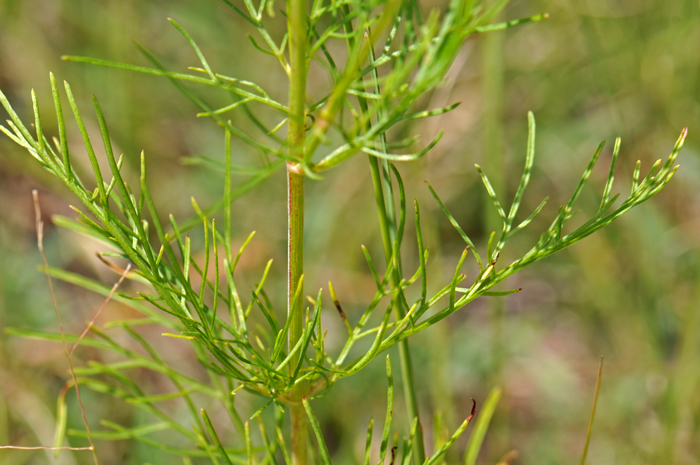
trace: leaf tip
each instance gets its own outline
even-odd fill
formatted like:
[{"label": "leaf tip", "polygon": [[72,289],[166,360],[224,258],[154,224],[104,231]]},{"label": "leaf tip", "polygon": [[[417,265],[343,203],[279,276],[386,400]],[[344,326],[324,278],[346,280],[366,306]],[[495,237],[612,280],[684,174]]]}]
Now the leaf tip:
[{"label": "leaf tip", "polygon": [[475,414],[476,410],[476,401],[472,398],[470,398],[472,402],[472,406],[471,409],[470,414],[466,421],[468,423],[472,420]]}]

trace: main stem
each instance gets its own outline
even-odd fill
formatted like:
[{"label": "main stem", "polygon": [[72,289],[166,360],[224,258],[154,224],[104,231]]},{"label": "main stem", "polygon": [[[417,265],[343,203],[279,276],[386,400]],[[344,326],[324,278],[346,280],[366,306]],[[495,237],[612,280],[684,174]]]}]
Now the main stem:
[{"label": "main stem", "polygon": [[[298,289],[303,273],[304,184],[304,175],[298,163],[289,160],[287,164],[288,196],[288,317],[290,321],[288,345],[290,352],[301,337],[304,328],[303,295],[303,289]],[[305,129],[305,97],[307,68],[306,61],[307,30],[306,15],[306,0],[287,0],[290,66],[291,70],[289,93],[289,129],[288,138],[290,155],[300,160],[304,159]],[[301,401],[305,393],[305,385],[301,383],[295,387],[292,393],[294,403],[290,410],[291,414],[293,465],[307,465],[307,417]],[[289,366],[291,371],[295,368],[302,354],[296,354]]]}]

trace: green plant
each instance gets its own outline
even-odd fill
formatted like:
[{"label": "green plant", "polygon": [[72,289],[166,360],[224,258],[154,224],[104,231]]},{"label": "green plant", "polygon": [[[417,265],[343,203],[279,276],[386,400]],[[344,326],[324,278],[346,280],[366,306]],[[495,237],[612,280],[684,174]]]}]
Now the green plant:
[{"label": "green plant", "polygon": [[[661,190],[675,173],[674,162],[686,135],[685,129],[664,166],[658,162],[642,180],[638,163],[629,197],[618,205],[611,191],[620,144],[617,139],[599,210],[590,219],[567,234],[563,230],[604,146],[600,144],[568,203],[560,211],[534,247],[506,266],[497,261],[508,240],[531,222],[544,206],[544,201],[526,219],[515,222],[534,164],[535,121],[530,113],[525,168],[513,202],[506,212],[484,172],[476,166],[501,221],[500,237],[495,231],[481,255],[429,184],[430,191],[466,244],[450,282],[429,294],[426,267],[428,253],[422,241],[419,206],[414,204],[419,268],[405,276],[401,251],[408,214],[402,178],[394,163],[420,158],[439,142],[440,136],[415,153],[394,154],[415,144],[415,138],[393,140],[387,132],[409,120],[442,114],[457,106],[422,111],[419,99],[439,84],[468,36],[542,19],[544,14],[508,23],[489,23],[508,2],[500,1],[488,9],[474,1],[451,1],[444,15],[436,11],[423,20],[416,1],[286,2],[287,32],[278,44],[263,23],[274,10],[274,2],[244,2],[244,8],[223,1],[257,29],[268,48],[255,47],[277,58],[290,79],[288,104],[275,101],[260,85],[215,73],[194,41],[181,25],[172,20],[202,62],[192,75],[167,71],[149,50],[139,46],[153,66],[149,68],[77,56],[65,59],[166,77],[209,117],[225,130],[224,197],[205,210],[193,200],[194,218],[164,225],[148,190],[145,154],[141,155],[140,189],[134,189],[121,177],[122,157],[115,157],[100,103],[93,101],[112,178],[105,178],[69,84],[64,87],[91,163],[96,187],[88,186],[72,167],[58,83],[50,76],[60,136],[53,146],[43,133],[37,99],[33,94],[35,138],[1,93],[0,98],[10,117],[5,134],[25,149],[79,198],[87,212],[77,210],[80,219],[55,218],[55,223],[100,240],[115,251],[103,254],[128,260],[136,269],[122,271],[129,280],[148,286],[136,296],[119,293],[113,295],[142,313],[145,318],[115,323],[142,347],[147,355],[131,350],[103,331],[92,326],[91,337],[67,336],[65,340],[112,351],[125,358],[124,362],[75,369],[75,383],[131,402],[158,421],[148,426],[128,429],[106,422],[107,430],[91,432],[91,438],[131,438],[185,457],[209,457],[213,463],[274,462],[280,453],[288,463],[331,462],[309,400],[329,391],[334,383],[361,370],[381,353],[398,344],[408,417],[412,419],[409,436],[400,443],[402,463],[436,463],[468,425],[472,415],[427,459],[417,405],[408,337],[426,329],[481,296],[495,297],[514,292],[492,290],[503,280],[527,266],[594,233]],[[378,290],[364,314],[354,325],[347,319],[329,282],[329,294],[349,333],[340,354],[327,354],[321,322],[322,290],[303,308],[304,179],[320,180],[321,174],[362,152],[368,154],[386,263],[376,266],[365,248],[364,252]],[[271,262],[249,297],[240,294],[233,275],[251,236],[237,252],[232,249],[232,201],[284,166],[287,170],[289,210],[287,317],[282,323],[264,289]],[[208,383],[175,370],[133,327],[157,323],[170,329],[167,335],[187,340],[209,376]],[[169,378],[178,390],[164,396],[147,396],[125,372],[134,367],[146,368]],[[238,450],[226,445],[202,404],[201,395],[221,403],[242,440]],[[334,84],[328,94],[314,101],[305,83],[311,59],[321,63]],[[235,136],[266,157],[263,167],[234,167],[231,161],[231,141]],[[182,83],[193,82],[225,91],[233,102],[214,109]],[[240,388],[263,397],[267,401],[247,421],[241,417],[233,399]],[[381,462],[391,452],[393,393],[391,366],[387,358],[389,385],[388,406],[380,450]],[[189,410],[194,431],[158,408],[157,402],[180,397]],[[74,282],[109,296],[110,288],[77,275],[46,267],[53,278]],[[164,429],[175,431],[193,444],[186,449],[157,441],[151,434]],[[260,132],[249,134],[221,115],[239,108]],[[201,264],[194,261],[190,231],[201,226],[205,259]],[[479,267],[476,277],[465,287],[462,269],[470,248]],[[347,58],[331,52],[328,42],[336,39],[347,43]],[[283,429],[285,414],[291,419],[291,446],[287,447]],[[233,189],[233,171],[251,176],[248,181]],[[269,439],[263,414],[274,417],[275,434]],[[29,336],[58,339],[63,335],[14,331]],[[271,114],[279,120],[273,128],[265,125],[261,116]],[[316,449],[307,444],[309,425],[317,437]],[[259,428],[254,447],[249,421],[255,419]],[[220,282],[218,253],[223,255],[224,283]],[[65,427],[59,425],[56,446],[63,444]],[[475,459],[479,444],[467,452],[470,461]],[[367,460],[372,440],[369,426]],[[223,210],[219,225],[213,217]],[[276,135],[286,127],[287,138]]]}]

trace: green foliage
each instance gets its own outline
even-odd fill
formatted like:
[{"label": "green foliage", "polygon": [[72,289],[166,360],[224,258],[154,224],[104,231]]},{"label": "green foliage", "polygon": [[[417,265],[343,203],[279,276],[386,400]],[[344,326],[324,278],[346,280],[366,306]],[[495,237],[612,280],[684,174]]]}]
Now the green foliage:
[{"label": "green foliage", "polygon": [[[423,20],[415,0],[312,2],[304,22],[304,74],[313,59],[325,68],[333,85],[329,93],[312,102],[305,89],[290,89],[290,101],[301,92],[304,121],[289,106],[274,100],[261,85],[214,72],[196,42],[179,23],[169,20],[190,45],[202,64],[187,73],[167,71],[155,55],[139,44],[152,68],[83,57],[63,57],[67,60],[166,77],[209,118],[224,130],[224,197],[203,210],[193,198],[194,217],[180,221],[171,215],[167,226],[149,190],[147,158],[142,151],[139,186],[133,188],[122,176],[123,156],[115,157],[105,117],[96,97],[93,104],[110,172],[104,174],[69,83],[63,86],[93,171],[90,181],[77,174],[68,142],[61,93],[54,77],[50,76],[59,135],[53,142],[43,132],[38,100],[32,92],[35,137],[1,92],[0,101],[11,118],[1,130],[69,188],[82,204],[77,220],[59,218],[55,223],[96,239],[136,266],[127,278],[148,287],[136,295],[115,294],[115,298],[142,314],[144,318],[113,323],[144,350],[139,354],[96,327],[81,344],[118,354],[123,360],[109,364],[95,363],[75,370],[80,385],[125,401],[144,412],[154,422],[130,429],[108,422],[92,437],[106,439],[129,438],[183,457],[207,457],[214,463],[275,463],[280,454],[288,464],[297,451],[285,445],[281,409],[294,410],[301,403],[318,442],[316,462],[331,463],[322,430],[311,409],[310,399],[327,393],[336,381],[359,372],[381,353],[400,344],[405,393],[409,401],[410,435],[399,444],[392,443],[393,377],[387,357],[388,407],[380,449],[380,464],[400,446],[400,463],[436,463],[470,424],[474,412],[431,457],[425,457],[421,425],[412,386],[407,338],[426,329],[480,297],[498,297],[515,291],[493,290],[499,283],[526,267],[598,231],[660,191],[674,176],[676,159],[688,131],[684,130],[665,163],[657,162],[641,180],[639,164],[633,175],[630,197],[618,203],[612,189],[621,140],[617,139],[599,209],[592,217],[568,233],[565,227],[602,151],[601,142],[569,200],[531,249],[507,265],[498,261],[510,238],[531,223],[545,205],[546,199],[525,219],[515,222],[533,171],[535,148],[535,120],[529,113],[525,168],[513,200],[507,212],[484,171],[476,165],[486,190],[503,224],[498,239],[493,234],[486,250],[480,252],[432,187],[428,188],[466,245],[450,279],[431,295],[427,272],[428,251],[423,242],[419,205],[414,203],[419,267],[406,276],[401,253],[408,213],[403,182],[395,163],[420,159],[439,143],[442,133],[421,148],[393,154],[414,144],[414,139],[390,143],[389,132],[414,119],[435,116],[456,108],[420,109],[420,99],[440,84],[466,39],[473,34],[499,30],[546,17],[541,15],[505,23],[490,23],[507,2],[501,0],[489,9],[473,0],[451,0],[445,14],[435,11]],[[312,179],[362,152],[368,155],[382,231],[385,265],[374,264],[368,249],[363,249],[377,289],[358,321],[347,319],[329,282],[330,297],[348,330],[347,340],[338,354],[327,352],[321,317],[324,307],[322,288],[305,308],[302,274],[289,296],[290,307],[284,320],[266,296],[265,288],[271,261],[248,297],[236,284],[236,268],[253,235],[236,251],[232,250],[232,202],[286,165]],[[210,378],[206,383],[171,367],[151,344],[132,328],[145,324],[161,324],[170,336],[186,340]],[[251,39],[257,50],[275,57],[291,79],[297,69],[287,57],[295,30],[289,30],[278,44],[265,26],[266,15],[274,11],[274,2],[245,0],[245,8],[223,1],[258,30],[264,46]],[[168,378],[177,389],[170,394],[149,396],[128,373],[137,366]],[[217,431],[207,411],[200,407],[205,396],[225,411],[242,440],[235,449]],[[490,397],[469,444],[465,463],[474,463],[498,397],[497,391]],[[264,156],[264,166],[233,166],[230,157],[233,136]],[[266,399],[264,405],[248,419],[242,418],[234,403],[235,393],[242,389]],[[67,271],[49,269],[50,276],[108,295],[108,287]],[[193,83],[221,90],[231,102],[212,106],[183,83]],[[189,410],[191,428],[158,407],[158,402],[180,399]],[[227,112],[241,111],[259,131],[252,135],[225,118]],[[204,238],[203,263],[197,263],[188,231],[200,227]],[[188,446],[182,447],[160,442],[153,434],[166,429],[178,433]],[[470,249],[478,265],[478,274],[467,283],[462,270]],[[66,418],[65,395],[59,402],[60,421],[55,444],[62,444]],[[274,437],[269,436],[260,415],[268,410],[276,412]],[[58,340],[62,335],[14,330],[28,337]],[[347,56],[331,52],[330,41],[343,41],[347,46]],[[292,142],[291,129],[296,123],[305,133],[300,142]],[[252,445],[251,420],[258,422],[258,445]],[[251,177],[234,188],[233,172]],[[291,130],[289,140],[276,135],[287,124]],[[370,423],[365,457],[370,458],[372,427]],[[269,113],[278,119],[273,127],[262,122]],[[219,279],[219,254],[223,255],[223,283]],[[190,163],[212,163],[201,157],[191,159]],[[68,342],[78,342],[78,336],[66,335]],[[213,218],[223,209],[223,221]]]}]

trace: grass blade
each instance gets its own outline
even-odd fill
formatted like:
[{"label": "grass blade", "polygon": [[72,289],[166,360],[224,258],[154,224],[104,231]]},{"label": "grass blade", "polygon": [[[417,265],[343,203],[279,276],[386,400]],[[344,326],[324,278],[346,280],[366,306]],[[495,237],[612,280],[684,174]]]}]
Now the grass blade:
[{"label": "grass blade", "polygon": [[591,437],[592,429],[593,424],[597,406],[599,393],[602,377],[603,367],[605,358],[601,357],[597,379],[592,407],[586,434],[586,438],[583,452],[582,454],[581,465],[585,465],[586,461]]},{"label": "grass blade", "polygon": [[502,391],[500,387],[495,387],[491,391],[480,412],[473,432],[468,443],[465,454],[464,465],[475,465],[477,458],[482,446],[483,442],[485,436],[496,407],[502,395]]}]

